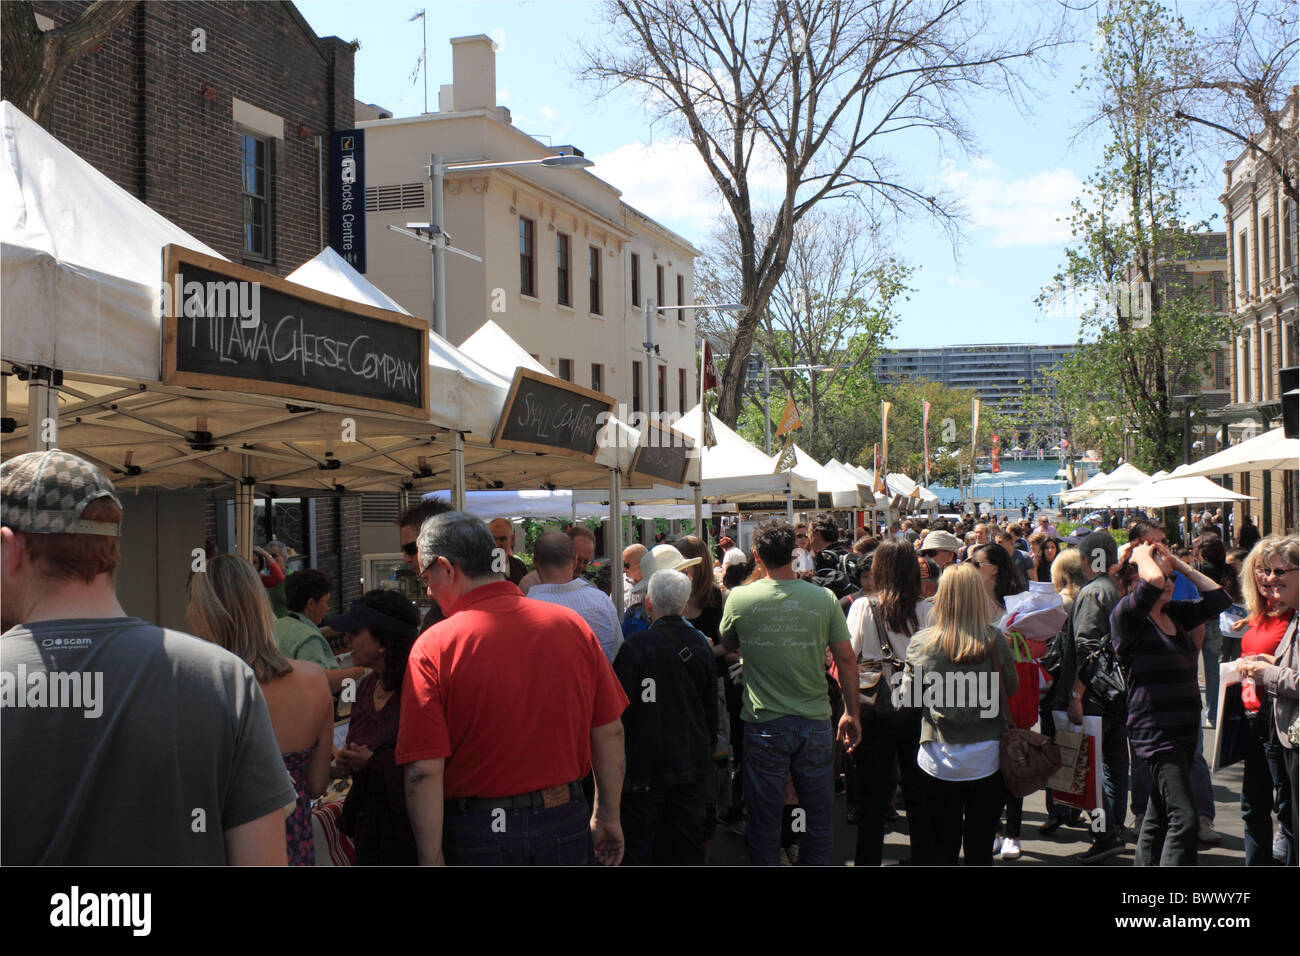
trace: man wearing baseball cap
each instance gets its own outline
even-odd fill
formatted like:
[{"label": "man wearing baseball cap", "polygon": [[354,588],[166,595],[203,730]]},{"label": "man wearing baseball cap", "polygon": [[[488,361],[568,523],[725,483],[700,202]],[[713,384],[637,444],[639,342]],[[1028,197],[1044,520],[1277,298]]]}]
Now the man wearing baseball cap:
[{"label": "man wearing baseball cap", "polygon": [[92,464],[63,451],[51,450],[20,455],[0,466],[0,682],[0,803],[0,862],[7,864],[92,865],[286,864],[285,816],[296,800],[254,672],[244,661],[208,642],[127,616],[114,593],[122,509],[111,484]]}]

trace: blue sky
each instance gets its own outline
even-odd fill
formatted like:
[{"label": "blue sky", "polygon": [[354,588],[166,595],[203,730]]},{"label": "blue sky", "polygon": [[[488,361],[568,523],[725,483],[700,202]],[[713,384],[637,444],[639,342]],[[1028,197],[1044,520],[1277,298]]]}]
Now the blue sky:
[{"label": "blue sky", "polygon": [[[1074,128],[1085,107],[1073,90],[1090,55],[1085,41],[1060,51],[1055,76],[1035,80],[1040,96],[1030,104],[1034,115],[1024,116],[1005,100],[987,99],[976,103],[971,125],[979,135],[978,153],[969,156],[950,150],[942,156],[929,139],[901,143],[895,161],[961,196],[966,213],[957,254],[939,226],[921,219],[911,220],[894,240],[895,254],[917,268],[913,283],[917,290],[901,307],[893,348],[996,342],[1072,343],[1077,337],[1077,319],[1061,308],[1044,316],[1032,300],[1060,266],[1069,237],[1069,205],[1096,162],[1102,145],[1092,138],[1074,139]],[[428,7],[429,103],[436,110],[438,85],[451,82],[451,37],[483,33],[497,41],[498,103],[511,108],[514,125],[546,142],[575,144],[597,163],[591,172],[621,189],[625,200],[701,246],[707,238],[711,222],[723,207],[693,148],[662,128],[651,130],[638,96],[625,92],[599,99],[575,78],[579,41],[599,38],[597,7],[587,0],[448,0]],[[318,34],[360,40],[355,82],[356,98],[383,106],[399,117],[423,111],[423,79],[410,80],[422,49],[421,21],[407,22],[421,1],[299,0],[298,8]],[[1195,214],[1207,217],[1216,212],[1220,182],[1208,183]],[[1208,3],[1183,3],[1180,11],[1193,23],[1212,12]],[[999,15],[1014,16],[1013,5],[1002,3]],[[1086,23],[1078,23],[1080,37],[1086,37]],[[1207,166],[1220,168],[1225,157]]]}]

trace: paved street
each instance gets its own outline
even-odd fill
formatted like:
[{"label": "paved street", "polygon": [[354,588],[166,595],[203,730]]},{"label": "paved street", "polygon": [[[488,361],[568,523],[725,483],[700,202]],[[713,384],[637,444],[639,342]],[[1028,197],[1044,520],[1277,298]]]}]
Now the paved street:
[{"label": "paved street", "polygon": [[[1072,858],[1089,847],[1087,830],[1063,827],[1050,838],[1039,837],[1038,828],[1045,820],[1043,793],[1038,793],[1026,799],[1024,808],[1021,859],[1014,861],[993,860],[995,866],[1018,867],[1050,865],[1059,866],[1080,866]],[[1223,840],[1214,848],[1201,844],[1198,863],[1203,866],[1241,866],[1244,854],[1239,800],[1241,768],[1240,763],[1215,775],[1213,779],[1216,808],[1215,825]],[[841,794],[836,797],[835,824],[835,864],[852,865],[857,829],[846,822],[846,798]],[[712,865],[746,865],[747,857],[744,839],[719,826],[712,842]],[[905,811],[886,836],[885,865],[898,865],[908,854]],[[1133,858],[1131,842],[1125,853],[1096,864],[1092,868],[1104,866],[1132,867]],[[1205,731],[1204,743],[1207,753],[1212,745],[1212,731]],[[1133,822],[1131,815],[1125,823],[1131,827]]]}]

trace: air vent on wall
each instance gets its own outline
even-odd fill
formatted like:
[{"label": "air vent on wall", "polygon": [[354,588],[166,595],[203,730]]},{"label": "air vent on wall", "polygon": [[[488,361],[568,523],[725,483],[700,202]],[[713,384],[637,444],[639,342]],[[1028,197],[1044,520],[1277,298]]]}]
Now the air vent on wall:
[{"label": "air vent on wall", "polygon": [[366,188],[366,211],[370,213],[397,211],[411,209],[422,209],[426,206],[425,195],[426,185],[423,181],[403,184],[372,187]]}]

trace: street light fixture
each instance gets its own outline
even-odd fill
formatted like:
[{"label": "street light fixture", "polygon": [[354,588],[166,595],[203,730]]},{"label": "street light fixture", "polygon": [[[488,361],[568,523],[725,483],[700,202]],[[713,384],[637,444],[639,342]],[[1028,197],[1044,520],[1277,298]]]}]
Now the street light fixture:
[{"label": "street light fixture", "polygon": [[432,272],[433,332],[446,339],[446,307],[445,252],[449,250],[480,262],[481,258],[449,246],[450,238],[443,227],[445,218],[443,191],[443,182],[446,171],[469,172],[501,168],[525,166],[566,169],[586,169],[595,165],[592,161],[582,156],[563,154],[524,160],[485,162],[446,163],[440,154],[431,153],[427,167],[431,188],[431,215],[429,223],[407,223],[409,231],[389,225],[392,230],[427,243],[432,249],[433,268]]}]

